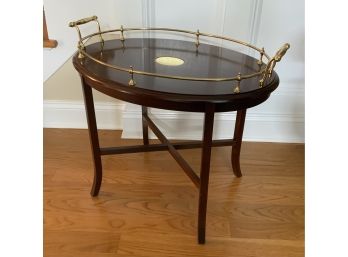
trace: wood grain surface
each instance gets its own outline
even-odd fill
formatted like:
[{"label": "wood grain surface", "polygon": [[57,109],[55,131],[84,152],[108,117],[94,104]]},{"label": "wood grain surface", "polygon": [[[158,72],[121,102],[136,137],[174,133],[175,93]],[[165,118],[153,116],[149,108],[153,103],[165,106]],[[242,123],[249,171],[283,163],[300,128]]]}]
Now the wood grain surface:
[{"label": "wood grain surface", "polygon": [[[233,175],[230,159],[231,151],[230,147],[215,147],[212,152],[207,215],[206,245],[198,245],[196,237],[197,224],[198,192],[190,180],[167,152],[156,152],[103,156],[104,177],[99,196],[92,198],[89,194],[93,179],[93,168],[87,130],[61,129],[44,129],[44,257],[111,256],[224,256],[291,257],[304,256],[304,144],[288,144],[243,142],[241,154],[241,168],[244,176],[238,179]],[[121,131],[99,131],[101,146],[109,146],[141,144],[143,140],[121,140]],[[201,153],[200,149],[179,150],[198,175]]]}]

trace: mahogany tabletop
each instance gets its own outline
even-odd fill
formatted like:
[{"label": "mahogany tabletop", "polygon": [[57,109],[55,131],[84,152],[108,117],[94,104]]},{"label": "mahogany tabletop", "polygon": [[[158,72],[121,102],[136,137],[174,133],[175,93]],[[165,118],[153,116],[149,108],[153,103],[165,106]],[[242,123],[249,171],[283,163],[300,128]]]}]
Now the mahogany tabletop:
[{"label": "mahogany tabletop", "polygon": [[[259,87],[260,76],[240,81],[240,92],[235,94],[234,89],[238,81],[193,81],[164,78],[134,74],[135,86],[128,86],[130,76],[129,72],[122,72],[100,64],[88,58],[79,59],[76,53],[73,59],[74,65],[86,83],[97,90],[118,99],[150,107],[187,111],[204,111],[204,103],[214,103],[217,111],[231,111],[248,108],[259,104],[266,100],[277,87],[279,83],[278,75],[274,71],[271,77],[267,79],[263,87]],[[171,76],[193,77],[200,78],[222,78],[236,76],[239,72],[244,75],[258,72],[261,68],[257,63],[257,59],[243,53],[215,45],[201,43],[197,51],[194,42],[170,39],[142,38],[127,38],[123,46],[119,39],[105,41],[103,48],[99,42],[86,46],[86,52],[93,57],[106,63],[127,69],[131,66],[136,70]],[[175,57],[183,62],[175,66],[164,65],[156,62],[157,57]]]}]

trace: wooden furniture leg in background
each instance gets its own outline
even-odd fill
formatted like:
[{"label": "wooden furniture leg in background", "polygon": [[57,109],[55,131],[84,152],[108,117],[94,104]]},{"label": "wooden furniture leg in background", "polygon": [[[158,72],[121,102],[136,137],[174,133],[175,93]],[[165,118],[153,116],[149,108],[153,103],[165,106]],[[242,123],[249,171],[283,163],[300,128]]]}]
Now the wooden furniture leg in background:
[{"label": "wooden furniture leg in background", "polygon": [[215,106],[212,104],[207,104],[206,107],[204,120],[203,139],[202,151],[201,160],[200,183],[199,190],[199,198],[198,221],[198,244],[205,244],[206,218],[207,202],[208,194],[208,190],[210,167],[211,152],[212,142],[212,138],[214,119]]},{"label": "wooden furniture leg in background", "polygon": [[81,78],[82,85],[85,105],[86,114],[88,126],[90,141],[93,158],[94,164],[94,178],[91,193],[92,196],[97,196],[99,192],[102,180],[102,165],[100,149],[99,143],[97,126],[96,121],[94,105],[92,90],[92,88],[85,83],[83,78]]},{"label": "wooden furniture leg in background", "polygon": [[245,121],[246,113],[246,109],[243,110],[238,110],[237,112],[235,125],[234,136],[233,140],[234,139],[236,143],[232,146],[232,150],[231,159],[233,171],[236,177],[241,177],[242,175],[240,167],[240,155],[242,140],[243,133]]},{"label": "wooden furniture leg in background", "polygon": [[49,39],[47,27],[46,22],[45,15],[45,11],[43,11],[43,47],[46,48],[53,48],[57,47],[58,44],[56,40]]},{"label": "wooden furniture leg in background", "polygon": [[142,124],[143,140],[143,144],[145,145],[149,145],[148,132],[148,126],[146,122],[146,120],[144,116],[147,116],[148,110],[147,112],[147,108],[146,106],[142,106]]}]

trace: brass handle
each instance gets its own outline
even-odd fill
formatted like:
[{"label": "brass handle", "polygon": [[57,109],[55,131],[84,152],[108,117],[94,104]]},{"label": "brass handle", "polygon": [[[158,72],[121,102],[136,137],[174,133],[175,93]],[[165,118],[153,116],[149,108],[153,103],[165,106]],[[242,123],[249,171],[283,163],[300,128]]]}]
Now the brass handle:
[{"label": "brass handle", "polygon": [[266,79],[268,73],[268,77],[270,77],[271,76],[277,62],[279,62],[286,53],[289,48],[290,48],[290,44],[289,43],[285,43],[276,53],[274,57],[269,61],[267,65],[261,80],[259,80],[260,87],[263,87],[263,85]]},{"label": "brass handle", "polygon": [[94,21],[98,19],[98,17],[94,15],[94,16],[89,17],[85,18],[72,22],[69,23],[69,27],[74,27],[80,25],[85,24],[89,22]]},{"label": "brass handle", "polygon": [[83,58],[84,56],[82,52],[84,49],[85,51],[85,47],[81,34],[81,32],[78,26],[81,25],[85,24],[89,22],[94,21],[97,23],[97,27],[99,32],[100,42],[103,49],[104,43],[104,39],[103,39],[101,30],[100,25],[98,19],[98,17],[94,15],[94,16],[89,17],[85,18],[72,22],[69,23],[69,27],[75,27],[78,33],[79,39],[78,45],[79,53],[78,58]]},{"label": "brass handle", "polygon": [[290,48],[290,44],[287,43],[283,45],[277,52],[274,57],[274,60],[277,62],[279,62],[286,53],[289,48]]}]

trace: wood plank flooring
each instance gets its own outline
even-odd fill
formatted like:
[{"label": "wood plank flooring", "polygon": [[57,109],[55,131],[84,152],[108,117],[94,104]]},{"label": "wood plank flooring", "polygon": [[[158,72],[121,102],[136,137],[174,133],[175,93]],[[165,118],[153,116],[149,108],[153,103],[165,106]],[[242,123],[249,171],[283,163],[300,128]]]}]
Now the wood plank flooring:
[{"label": "wood plank flooring", "polygon": [[[87,130],[65,129],[44,129],[44,257],[139,256],[206,256],[291,257],[304,256],[304,144],[261,143],[243,142],[241,156],[242,179],[234,177],[230,162],[230,147],[213,148],[212,157],[207,217],[206,245],[198,245],[196,236],[197,228],[198,191],[167,151],[157,152],[103,156],[104,177],[99,197],[92,198],[89,193],[93,177],[92,160]],[[110,146],[140,144],[142,140],[120,140],[121,131],[99,131],[101,146]],[[200,164],[200,149],[179,150],[198,174]]]}]

